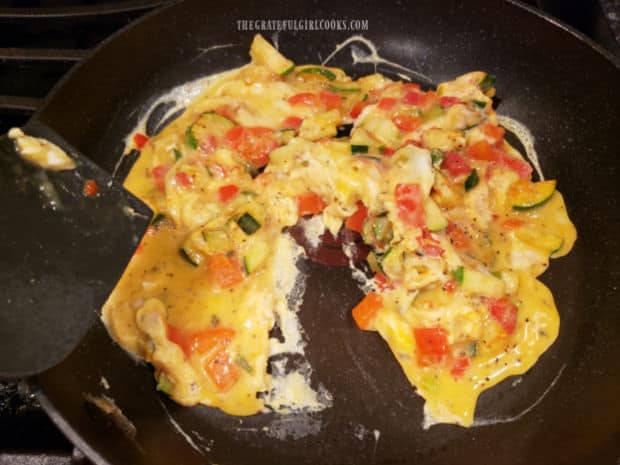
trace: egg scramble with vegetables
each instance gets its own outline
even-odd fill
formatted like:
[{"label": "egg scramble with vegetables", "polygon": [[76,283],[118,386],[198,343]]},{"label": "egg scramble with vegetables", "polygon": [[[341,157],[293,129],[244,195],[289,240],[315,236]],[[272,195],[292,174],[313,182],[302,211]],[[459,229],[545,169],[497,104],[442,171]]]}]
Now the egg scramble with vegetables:
[{"label": "egg scramble with vegetables", "polygon": [[296,328],[294,313],[289,304],[298,272],[295,263],[304,253],[286,231],[304,216],[336,236],[342,227],[357,232],[371,249],[366,259],[370,271],[365,297],[352,309],[350,322],[365,331],[379,331],[418,394],[425,399],[425,412],[429,421],[472,425],[478,394],[509,376],[525,373],[558,336],[559,318],[551,292],[536,278],[547,269],[550,259],[568,254],[577,236],[554,180],[531,181],[532,167],[505,139],[492,105],[495,77],[483,72],[471,72],[426,92],[415,83],[395,82],[377,73],[354,80],[339,69],[313,65],[295,66],[258,34],[250,47],[251,63],[216,77],[182,115],[155,137],[134,134],[133,145],[142,152],[126,181],[126,187],[158,213],[102,313],[112,337],[130,352],[154,364],[158,388],[183,405],[207,404],[233,415],[251,415],[262,411],[325,407],[302,373],[267,373],[267,360],[275,353],[299,350],[299,340],[288,345],[268,336],[273,325]]}]

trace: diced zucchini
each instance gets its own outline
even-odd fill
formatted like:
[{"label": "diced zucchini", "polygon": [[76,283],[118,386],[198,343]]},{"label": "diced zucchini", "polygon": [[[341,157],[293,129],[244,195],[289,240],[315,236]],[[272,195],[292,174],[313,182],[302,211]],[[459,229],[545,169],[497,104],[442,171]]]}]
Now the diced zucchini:
[{"label": "diced zucchini", "polygon": [[351,153],[354,154],[364,154],[368,153],[369,147],[368,145],[355,144],[351,144]]},{"label": "diced zucchini", "polygon": [[222,136],[230,129],[236,125],[233,121],[213,111],[209,111],[201,114],[197,120],[193,124],[189,126],[186,132],[186,145],[194,149],[198,148],[201,141],[206,139],[209,135],[214,136]]},{"label": "diced zucchini", "polygon": [[375,239],[385,245],[390,243],[393,238],[392,226],[386,214],[381,216],[375,217],[372,221],[372,229]]},{"label": "diced zucchini", "polygon": [[474,188],[479,182],[479,177],[476,169],[473,169],[470,174],[466,179],[464,183],[464,187],[466,192]]},{"label": "diced zucchini", "polygon": [[349,123],[347,124],[342,124],[337,127],[337,131],[336,138],[350,137],[353,128],[353,124]]},{"label": "diced zucchini", "polygon": [[279,143],[281,145],[285,145],[289,143],[295,136],[296,131],[293,129],[281,129],[276,132],[276,139]]},{"label": "diced zucchini", "polygon": [[424,208],[426,223],[427,226],[430,231],[434,232],[442,230],[448,226],[448,222],[444,216],[440,209],[434,201],[430,197],[424,198]]},{"label": "diced zucchini", "polygon": [[359,87],[334,85],[332,84],[333,85],[329,85],[328,89],[333,92],[348,93],[360,92],[361,90]]},{"label": "diced zucchini", "polygon": [[484,93],[486,93],[494,87],[496,81],[496,77],[494,75],[490,74],[486,74],[486,76],[479,82],[478,86],[480,90]]},{"label": "diced zucchini", "polygon": [[473,100],[473,104],[477,107],[481,109],[487,108],[486,107],[486,102],[481,100]]},{"label": "diced zucchini", "polygon": [[190,126],[186,128],[185,133],[185,143],[189,148],[193,149],[197,149],[198,147],[198,142],[193,133],[192,132],[191,126]]},{"label": "diced zucchini", "polygon": [[443,115],[444,115],[445,111],[441,105],[436,105],[432,107],[427,111],[421,115],[421,119],[423,123],[433,120]]},{"label": "diced zucchini", "polygon": [[365,129],[361,128],[356,128],[351,131],[351,137],[350,141],[352,146],[354,145],[359,146],[366,146],[370,152],[376,152],[378,149],[378,143]]},{"label": "diced zucchini", "polygon": [[259,228],[260,230],[261,225],[253,216],[248,213],[245,213],[236,221],[240,228],[248,235],[255,233]]},{"label": "diced zucchini", "polygon": [[464,267],[462,266],[458,266],[452,273],[453,279],[460,285],[464,284],[463,283],[464,277]]},{"label": "diced zucchini", "polygon": [[218,253],[224,253],[229,251],[232,247],[230,239],[225,231],[221,229],[203,229],[201,232],[201,236],[202,240],[201,249],[206,255],[212,255]]},{"label": "diced zucchini", "polygon": [[505,293],[505,284],[503,280],[492,275],[484,273],[469,268],[464,269],[463,276],[462,289],[469,293],[490,297],[498,298],[503,296]]},{"label": "diced zucchini", "polygon": [[308,73],[320,75],[332,81],[336,79],[336,75],[328,69],[323,67],[317,67],[319,66],[314,67],[305,67],[297,70],[296,72],[298,75]]},{"label": "diced zucchini", "polygon": [[363,126],[373,137],[389,147],[396,147],[400,146],[400,131],[396,125],[389,119],[378,115],[369,115],[369,117],[365,119]]},{"label": "diced zucchini", "polygon": [[177,161],[183,157],[183,153],[179,150],[176,148],[173,149],[173,154],[175,161]]},{"label": "diced zucchini", "polygon": [[156,214],[155,214],[152,219],[150,223],[150,226],[156,226],[166,218],[166,215],[160,212]]},{"label": "diced zucchini", "polygon": [[184,245],[179,251],[180,256],[187,262],[194,267],[198,267],[202,262],[204,258],[197,250],[192,247],[188,245]]},{"label": "diced zucchini", "polygon": [[433,165],[436,166],[440,166],[443,161],[445,157],[445,155],[440,149],[434,148],[435,149],[431,149],[431,160]]},{"label": "diced zucchini", "polygon": [[542,227],[535,224],[522,227],[515,230],[515,235],[519,240],[527,245],[545,252],[549,257],[561,249],[564,239],[560,236],[549,232]]},{"label": "diced zucchini", "polygon": [[250,274],[256,271],[258,268],[264,261],[268,254],[268,249],[265,244],[261,241],[257,241],[249,247],[243,258],[244,266],[246,273]]},{"label": "diced zucchini", "polygon": [[475,341],[473,341],[469,343],[467,352],[469,356],[472,357],[476,356],[477,352],[477,342]]},{"label": "diced zucchini", "polygon": [[286,58],[259,34],[256,34],[250,48],[250,56],[255,64],[263,65],[273,72],[281,76],[285,76],[294,70],[294,63],[290,60]]},{"label": "diced zucchini", "polygon": [[510,187],[508,194],[513,210],[529,210],[540,206],[549,200],[555,191],[556,187],[556,181],[552,180],[536,182],[524,180],[517,182]]},{"label": "diced zucchini", "polygon": [[399,246],[391,247],[381,258],[381,265],[383,269],[387,275],[392,277],[400,275],[402,272],[402,248],[399,244]]},{"label": "diced zucchini", "polygon": [[382,272],[382,270],[380,262],[376,254],[372,251],[368,254],[368,255],[366,259],[368,264],[370,268],[374,273],[381,272]]}]

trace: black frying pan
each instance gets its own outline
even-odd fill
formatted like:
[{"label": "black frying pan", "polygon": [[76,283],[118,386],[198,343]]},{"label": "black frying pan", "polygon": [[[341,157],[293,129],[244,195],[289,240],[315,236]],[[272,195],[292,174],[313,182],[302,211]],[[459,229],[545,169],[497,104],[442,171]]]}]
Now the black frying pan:
[{"label": "black frying pan", "polygon": [[[616,464],[620,454],[620,311],[618,307],[620,279],[619,202],[620,104],[618,64],[585,38],[518,4],[493,0],[405,2],[341,1],[327,4],[193,0],[173,6],[149,16],[106,43],[62,82],[35,118],[47,124],[106,169],[111,170],[122,151],[122,140],[156,96],[173,86],[209,73],[245,64],[253,31],[237,31],[236,20],[268,18],[368,18],[369,30],[363,34],[378,44],[381,55],[425,74],[435,83],[476,68],[498,75],[499,111],[525,122],[535,136],[544,172],[558,181],[580,236],[571,255],[554,262],[542,279],[552,288],[562,319],[559,339],[517,385],[511,378],[480,396],[477,419],[518,417],[512,421],[467,429],[449,425],[421,429],[422,405],[378,334],[355,331],[348,311],[361,295],[345,268],[324,268],[309,262],[308,292],[300,316],[310,342],[306,351],[314,370],[314,381],[321,381],[334,395],[334,407],[317,414],[284,418],[269,413],[240,419],[205,407],[182,408],[156,392],[150,368],[132,361],[97,324],[67,361],[37,378],[41,402],[58,426],[85,452],[99,464],[328,464],[550,464]],[[319,61],[351,32],[280,32],[279,43],[284,53],[299,63]],[[86,396],[109,395],[135,427],[135,431],[113,415],[97,414]],[[373,71],[372,65],[352,67],[350,52],[343,52],[332,62],[358,75]],[[235,44],[206,53],[203,49],[216,44]],[[380,66],[378,71],[393,72],[390,68]],[[102,375],[111,387],[102,387]]]}]

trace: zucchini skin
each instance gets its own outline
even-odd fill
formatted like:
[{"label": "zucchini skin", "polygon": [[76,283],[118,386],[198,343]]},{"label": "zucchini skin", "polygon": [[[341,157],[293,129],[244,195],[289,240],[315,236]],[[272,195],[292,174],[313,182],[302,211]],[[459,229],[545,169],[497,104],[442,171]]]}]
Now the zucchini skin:
[{"label": "zucchini skin", "polygon": [[256,219],[246,212],[237,220],[237,223],[242,230],[247,234],[250,235],[254,233],[259,229],[260,229],[261,225]]}]

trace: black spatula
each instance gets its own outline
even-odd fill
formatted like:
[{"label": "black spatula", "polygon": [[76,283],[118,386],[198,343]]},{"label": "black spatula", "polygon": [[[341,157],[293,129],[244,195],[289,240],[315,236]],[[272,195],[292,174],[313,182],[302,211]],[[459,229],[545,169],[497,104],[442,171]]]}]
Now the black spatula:
[{"label": "black spatula", "polygon": [[[15,150],[13,141],[6,136],[0,136],[0,377],[19,377],[39,373],[63,360],[78,343],[98,315],[98,311],[120,277],[148,224],[152,213],[149,208],[132,195],[86,157],[80,154],[49,129],[38,124],[29,126],[29,134],[50,140],[65,151],[76,163],[75,169],[60,171],[42,169],[22,159]],[[99,192],[93,196],[84,193],[84,185],[89,179],[96,183]]]}]

